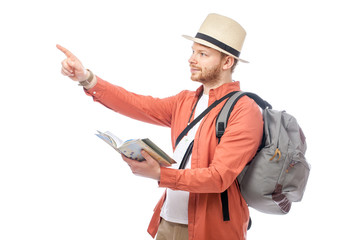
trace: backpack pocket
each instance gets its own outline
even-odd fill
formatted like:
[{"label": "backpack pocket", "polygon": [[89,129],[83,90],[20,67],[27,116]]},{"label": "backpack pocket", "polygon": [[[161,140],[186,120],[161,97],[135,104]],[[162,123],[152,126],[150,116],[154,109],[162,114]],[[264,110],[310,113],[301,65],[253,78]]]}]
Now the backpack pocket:
[{"label": "backpack pocket", "polygon": [[285,170],[281,172],[283,176],[279,179],[279,184],[281,184],[283,188],[282,189],[283,194],[292,202],[298,202],[302,199],[308,179],[310,171],[310,166],[306,160],[304,154],[300,151],[294,151],[288,158],[287,162],[284,166]]}]

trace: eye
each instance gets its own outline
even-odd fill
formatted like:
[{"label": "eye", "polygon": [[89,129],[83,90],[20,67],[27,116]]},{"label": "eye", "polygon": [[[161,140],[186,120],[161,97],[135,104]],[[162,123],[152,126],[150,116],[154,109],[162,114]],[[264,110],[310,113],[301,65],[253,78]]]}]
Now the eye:
[{"label": "eye", "polygon": [[203,52],[202,53],[201,51],[200,56],[205,57],[203,56],[207,56],[207,54]]}]

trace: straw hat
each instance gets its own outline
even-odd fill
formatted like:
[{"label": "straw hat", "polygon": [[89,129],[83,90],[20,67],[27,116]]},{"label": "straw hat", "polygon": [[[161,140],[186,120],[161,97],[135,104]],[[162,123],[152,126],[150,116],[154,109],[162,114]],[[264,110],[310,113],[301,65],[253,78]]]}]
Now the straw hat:
[{"label": "straw hat", "polygon": [[248,61],[239,58],[242,47],[246,36],[246,32],[242,26],[238,23],[232,19],[218,14],[213,13],[208,15],[204,22],[202,24],[198,32],[195,37],[193,37],[186,35],[182,35],[187,39],[191,40],[197,43],[210,47],[233,57],[241,61],[241,62],[248,63]]}]

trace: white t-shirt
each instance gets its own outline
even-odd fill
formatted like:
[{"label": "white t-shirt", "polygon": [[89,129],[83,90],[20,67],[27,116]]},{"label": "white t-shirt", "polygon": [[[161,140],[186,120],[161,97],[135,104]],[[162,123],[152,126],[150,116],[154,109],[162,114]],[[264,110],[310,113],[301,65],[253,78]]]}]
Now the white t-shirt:
[{"label": "white t-shirt", "polygon": [[[188,210],[189,192],[183,191],[175,191],[170,189],[166,189],[166,199],[163,206],[161,211],[160,216],[167,221],[177,223],[184,224],[188,224]],[[190,143],[194,140],[196,132],[199,126],[201,121],[200,121],[191,129],[186,136],[184,136],[177,146],[174,152],[173,158],[177,163],[172,166],[172,168],[178,169],[184,155]],[[209,96],[203,94],[199,100],[196,106],[195,112],[194,119],[204,111],[208,106]],[[185,167],[186,168],[191,168],[191,155]]]}]

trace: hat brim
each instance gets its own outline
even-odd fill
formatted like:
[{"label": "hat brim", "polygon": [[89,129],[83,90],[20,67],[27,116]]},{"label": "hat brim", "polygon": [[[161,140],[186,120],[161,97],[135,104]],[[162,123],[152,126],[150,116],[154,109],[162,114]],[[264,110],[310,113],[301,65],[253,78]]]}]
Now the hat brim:
[{"label": "hat brim", "polygon": [[196,38],[187,35],[183,35],[181,36],[187,39],[200,44],[214,49],[226,54],[233,57],[238,60],[244,63],[249,63],[249,62],[238,57],[228,52],[213,44],[209,42],[202,39]]}]

